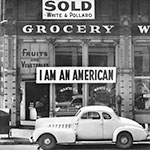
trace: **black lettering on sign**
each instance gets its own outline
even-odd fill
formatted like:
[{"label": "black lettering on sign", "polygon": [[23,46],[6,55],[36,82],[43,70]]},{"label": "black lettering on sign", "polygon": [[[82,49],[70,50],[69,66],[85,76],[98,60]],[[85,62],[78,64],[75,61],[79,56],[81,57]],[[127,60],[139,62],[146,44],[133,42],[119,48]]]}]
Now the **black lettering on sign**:
[{"label": "black lettering on sign", "polygon": [[61,69],[60,74],[59,80],[70,80],[70,70],[62,70]]},{"label": "black lettering on sign", "polygon": [[[44,80],[56,80],[56,70],[47,70],[45,71]],[[42,74],[41,76],[42,71],[40,69],[40,80],[41,78]]]}]

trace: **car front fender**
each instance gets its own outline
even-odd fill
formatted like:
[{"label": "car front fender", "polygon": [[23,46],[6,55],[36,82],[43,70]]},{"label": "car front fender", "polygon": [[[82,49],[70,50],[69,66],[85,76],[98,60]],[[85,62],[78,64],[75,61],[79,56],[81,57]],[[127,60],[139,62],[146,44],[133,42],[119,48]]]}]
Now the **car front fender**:
[{"label": "car front fender", "polygon": [[137,141],[146,140],[147,138],[148,133],[142,128],[134,126],[122,126],[120,127],[119,127],[115,130],[113,134],[113,138],[112,141],[115,142],[117,141],[117,137],[119,133],[123,132],[127,132],[131,134],[133,139],[133,141]]},{"label": "car front fender", "polygon": [[35,142],[37,142],[39,137],[42,135],[48,133],[46,134],[50,134],[54,136],[58,144],[59,143],[74,143],[76,139],[75,131],[72,129],[57,129],[46,127],[42,127],[35,129],[33,132],[32,136],[32,140]]}]

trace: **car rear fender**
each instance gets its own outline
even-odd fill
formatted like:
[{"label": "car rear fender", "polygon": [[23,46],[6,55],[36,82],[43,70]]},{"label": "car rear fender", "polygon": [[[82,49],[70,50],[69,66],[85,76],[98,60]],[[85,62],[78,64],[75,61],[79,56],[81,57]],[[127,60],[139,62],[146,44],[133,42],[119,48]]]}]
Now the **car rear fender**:
[{"label": "car rear fender", "polygon": [[55,138],[58,144],[59,143],[71,143],[75,142],[76,138],[75,131],[72,129],[54,129],[46,127],[42,128],[42,127],[35,130],[34,131],[32,137],[34,142],[37,142],[40,136],[44,134],[48,134],[46,133],[53,135]]},{"label": "car rear fender", "polygon": [[113,136],[113,137],[112,141],[115,142],[116,142],[118,134],[122,132],[126,132],[130,133],[133,139],[133,141],[135,141],[146,140],[147,136],[147,134],[144,129],[139,127],[133,126],[121,126],[123,127],[119,127],[114,131]]},{"label": "car rear fender", "polygon": [[123,127],[119,127],[116,129],[115,130],[113,134],[113,138],[112,141],[115,142],[117,141],[117,137],[119,134],[119,133],[123,132],[127,132],[131,134],[132,136],[131,128],[133,127],[129,126],[121,126]]}]

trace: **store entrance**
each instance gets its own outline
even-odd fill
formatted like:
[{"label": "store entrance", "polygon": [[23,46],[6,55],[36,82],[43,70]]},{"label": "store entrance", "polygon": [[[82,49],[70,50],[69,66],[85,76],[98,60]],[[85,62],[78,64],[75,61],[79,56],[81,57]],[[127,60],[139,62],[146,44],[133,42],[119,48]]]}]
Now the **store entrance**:
[{"label": "store entrance", "polygon": [[[35,119],[36,115],[38,116],[39,115],[37,111],[36,105],[39,105],[36,103],[42,102],[45,108],[44,110],[39,110],[41,111],[40,113],[41,117],[44,116],[48,116],[49,112],[49,85],[47,84],[37,84],[34,82],[25,82],[25,106],[26,120],[30,120]],[[36,109],[36,113],[35,111]]]}]

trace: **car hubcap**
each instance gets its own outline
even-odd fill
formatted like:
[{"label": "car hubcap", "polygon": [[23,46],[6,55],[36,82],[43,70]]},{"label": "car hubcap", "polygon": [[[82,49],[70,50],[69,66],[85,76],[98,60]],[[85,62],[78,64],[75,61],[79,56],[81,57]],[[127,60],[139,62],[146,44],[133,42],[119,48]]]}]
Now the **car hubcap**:
[{"label": "car hubcap", "polygon": [[49,145],[47,144],[51,144],[51,140],[48,138],[47,137],[44,141],[44,144]]},{"label": "car hubcap", "polygon": [[121,143],[124,144],[128,143],[128,139],[126,137],[122,137],[121,139]]}]

